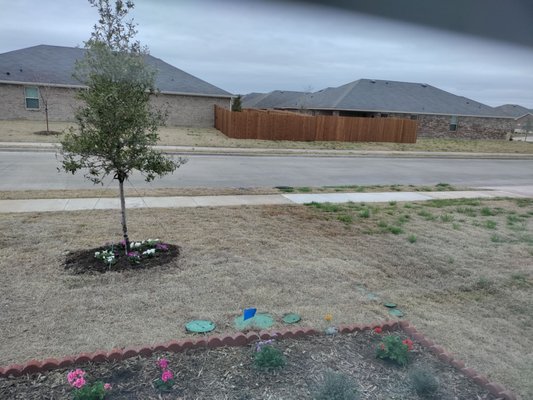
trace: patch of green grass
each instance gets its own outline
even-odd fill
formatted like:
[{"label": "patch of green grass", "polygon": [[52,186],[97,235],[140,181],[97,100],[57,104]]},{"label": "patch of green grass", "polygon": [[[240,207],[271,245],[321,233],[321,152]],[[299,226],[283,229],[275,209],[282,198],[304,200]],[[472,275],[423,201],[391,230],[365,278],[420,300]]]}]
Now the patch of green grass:
[{"label": "patch of green grass", "polygon": [[391,206],[396,206],[397,204],[397,202],[395,201],[389,201],[388,205],[389,204]]},{"label": "patch of green grass", "polygon": [[294,192],[294,188],[289,186],[276,186],[278,187],[274,187],[282,192],[286,193],[290,193]]},{"label": "patch of green grass", "polygon": [[377,225],[379,226],[377,227],[383,228],[387,228],[388,224],[384,221],[380,220],[382,221],[379,221]]},{"label": "patch of green grass", "polygon": [[352,224],[353,222],[353,217],[350,215],[340,215],[336,217],[338,220],[347,224]]},{"label": "patch of green grass", "polygon": [[458,198],[460,199],[437,199],[426,202],[427,206],[432,207],[439,208],[451,206],[474,206],[476,207],[481,205],[481,201],[477,199],[464,199]]},{"label": "patch of green grass", "polygon": [[396,235],[403,233],[403,229],[401,227],[397,226],[388,226],[388,231],[393,234]]},{"label": "patch of green grass", "polygon": [[406,203],[405,205],[404,203],[404,208],[411,209],[413,208],[413,205],[410,203]]},{"label": "patch of green grass", "polygon": [[513,225],[516,223],[522,222],[519,216],[515,215],[508,215],[507,218],[507,224],[508,226]]},{"label": "patch of green grass", "polygon": [[515,199],[517,206],[522,208],[524,207],[533,206],[533,199],[519,198],[520,199]]},{"label": "patch of green grass", "polygon": [[429,221],[437,219],[435,218],[437,217],[428,211],[426,210],[422,210],[418,212],[418,215],[422,217],[426,220]]},{"label": "patch of green grass", "polygon": [[319,209],[320,210],[326,212],[338,212],[342,210],[342,209],[339,205],[327,202],[326,203],[310,202],[312,203],[307,203],[304,205]]},{"label": "patch of green grass", "polygon": [[477,210],[471,207],[457,207],[456,210],[456,212],[467,215],[467,216],[472,217],[476,217],[477,215]]},{"label": "patch of green grass", "polygon": [[415,243],[417,240],[417,236],[413,234],[412,234],[410,235],[409,235],[407,239],[409,242],[410,243]]},{"label": "patch of green grass", "polygon": [[405,215],[402,215],[398,218],[397,223],[398,225],[402,225],[406,223],[410,218],[411,217],[407,214],[403,214]]},{"label": "patch of green grass", "polygon": [[515,273],[511,275],[511,284],[515,286],[523,287],[527,287],[530,286],[527,275],[526,275],[522,273]]},{"label": "patch of green grass", "polygon": [[366,209],[361,210],[358,214],[359,217],[364,218],[369,218],[370,216],[370,210],[368,208],[364,208]]},{"label": "patch of green grass", "polygon": [[420,186],[415,189],[415,191],[419,191],[428,192],[432,191],[432,188],[427,186]]},{"label": "patch of green grass", "polygon": [[491,241],[494,243],[502,243],[506,241],[501,236],[497,234],[493,234],[491,237]]},{"label": "patch of green grass", "polygon": [[492,216],[496,215],[496,213],[488,207],[482,207],[480,211],[481,215],[486,216]]},{"label": "patch of green grass", "polygon": [[442,222],[452,222],[454,220],[454,216],[451,214],[444,214],[440,216],[441,223]]},{"label": "patch of green grass", "polygon": [[454,230],[459,230],[460,228],[460,224],[458,223],[453,223],[452,226]]},{"label": "patch of green grass", "polygon": [[297,191],[303,193],[307,193],[311,192],[311,188],[309,187],[299,187],[298,186]]},{"label": "patch of green grass", "polygon": [[488,229],[496,229],[497,223],[496,221],[492,220],[486,220],[484,226]]},{"label": "patch of green grass", "polygon": [[355,191],[358,192],[365,192],[366,189],[365,186],[360,186],[358,187],[357,187]]},{"label": "patch of green grass", "polygon": [[474,289],[477,290],[481,290],[486,292],[491,293],[495,291],[495,282],[485,277],[480,277],[476,283],[475,282]]}]

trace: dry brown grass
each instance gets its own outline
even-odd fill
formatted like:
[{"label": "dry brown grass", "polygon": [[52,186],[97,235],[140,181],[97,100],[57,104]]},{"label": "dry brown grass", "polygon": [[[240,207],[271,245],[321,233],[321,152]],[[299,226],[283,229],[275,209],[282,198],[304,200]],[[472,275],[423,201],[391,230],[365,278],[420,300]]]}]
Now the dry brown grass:
[{"label": "dry brown grass", "polygon": [[[119,214],[113,211],[19,214],[0,214],[0,307],[0,364],[122,346],[155,343],[185,336],[183,324],[194,317],[216,320],[220,332],[232,332],[231,320],[243,307],[255,306],[278,317],[290,311],[302,313],[304,326],[325,327],[324,314],[333,313],[335,323],[367,322],[386,319],[388,315],[381,301],[388,300],[398,303],[415,325],[475,368],[528,398],[533,396],[531,353],[533,347],[532,278],[531,258],[533,251],[532,203],[522,200],[491,200],[478,204],[446,202],[420,203],[407,208],[401,203],[371,205],[369,218],[361,217],[365,205],[347,204],[332,212],[304,206],[241,207],[158,210],[130,210],[131,238],[157,237],[182,246],[182,257],[173,265],[161,269],[99,275],[68,275],[62,268],[65,252],[92,247],[120,238]],[[401,226],[405,233],[397,235],[382,232],[392,225]],[[340,215],[351,215],[353,223],[338,221]],[[367,290],[379,295],[379,301],[368,300]],[[497,215],[483,216],[482,207],[487,207]],[[496,221],[496,229],[486,228],[486,220]],[[407,237],[416,234],[416,243],[409,243]],[[440,215],[454,215],[451,222]]]},{"label": "dry brown grass", "polygon": [[[445,184],[423,186],[405,185],[373,185],[369,186],[359,185],[328,186],[322,187],[284,187],[284,189],[264,187],[246,188],[173,188],[125,189],[126,197],[150,197],[173,196],[208,196],[231,195],[258,195],[288,193],[325,193],[358,192],[382,192],[429,191],[468,190],[468,188],[460,186],[453,186]],[[80,198],[113,198],[118,196],[118,189],[102,189],[53,190],[31,190],[9,191],[0,191],[0,200],[37,199]]]},{"label": "dry brown grass", "polygon": [[[175,127],[162,127],[159,132],[161,145],[205,147],[262,148],[285,149],[328,149],[382,151],[422,151],[455,152],[502,153],[512,153],[533,154],[533,143],[513,141],[483,140],[439,139],[419,138],[416,144],[379,143],[375,142],[309,142],[232,139],[227,137],[219,131],[213,128]],[[54,135],[50,136],[38,135],[33,133],[45,129],[44,121],[0,121],[0,142],[58,142],[58,137]],[[58,122],[50,124],[50,130],[61,131],[74,124],[65,122]]]}]

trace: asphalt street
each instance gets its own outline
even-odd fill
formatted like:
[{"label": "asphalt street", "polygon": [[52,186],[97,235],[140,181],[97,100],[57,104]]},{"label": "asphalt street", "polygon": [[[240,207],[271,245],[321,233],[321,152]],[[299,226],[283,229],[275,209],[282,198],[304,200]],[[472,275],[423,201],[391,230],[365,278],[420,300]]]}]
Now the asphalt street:
[{"label": "asphalt street", "polygon": [[[301,186],[395,184],[427,185],[442,182],[459,185],[482,186],[531,185],[533,181],[533,160],[481,159],[356,157],[280,156],[188,155],[188,162],[173,174],[146,184],[140,175],[134,175],[131,180],[135,187],[244,187]],[[48,152],[15,152],[5,151],[0,153],[0,190],[63,189],[94,188],[92,183],[84,179],[81,173],[73,176],[56,170],[59,164],[54,153]],[[110,183],[110,178],[103,187]]]}]

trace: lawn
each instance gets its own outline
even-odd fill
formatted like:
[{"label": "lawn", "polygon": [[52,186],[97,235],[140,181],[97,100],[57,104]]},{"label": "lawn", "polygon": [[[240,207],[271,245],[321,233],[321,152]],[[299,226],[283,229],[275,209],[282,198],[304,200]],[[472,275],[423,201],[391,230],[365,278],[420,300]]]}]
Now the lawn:
[{"label": "lawn", "polygon": [[27,360],[123,346],[156,343],[186,336],[183,325],[191,319],[211,319],[217,323],[217,332],[233,332],[232,320],[244,307],[255,306],[274,315],[277,320],[286,312],[297,312],[303,316],[302,325],[323,328],[325,314],[332,313],[334,323],[363,323],[390,318],[383,301],[395,301],[414,325],[474,368],[526,398],[533,398],[532,372],[533,318],[531,313],[533,282],[531,259],[533,252],[533,202],[527,199],[477,200],[468,199],[410,203],[362,204],[210,208],[159,210],[130,210],[131,238],[158,238],[181,246],[182,256],[174,263],[158,269],[89,275],[72,275],[63,270],[66,252],[99,246],[108,241],[120,239],[119,214],[113,211],[19,214],[0,214],[0,288],[2,292],[0,322],[0,365]]},{"label": "lawn", "polygon": [[[162,127],[159,131],[161,145],[168,145],[202,147],[264,148],[277,149],[295,149],[326,150],[336,149],[370,151],[420,151],[453,152],[504,153],[514,153],[533,154],[533,143],[521,141],[449,139],[439,139],[419,138],[415,144],[382,143],[372,142],[309,142],[230,139],[214,128],[173,127]],[[0,121],[0,142],[58,142],[58,135],[38,135],[34,133],[45,129],[44,121]],[[53,122],[49,125],[51,130],[60,132],[72,125],[72,123],[58,122]]]}]

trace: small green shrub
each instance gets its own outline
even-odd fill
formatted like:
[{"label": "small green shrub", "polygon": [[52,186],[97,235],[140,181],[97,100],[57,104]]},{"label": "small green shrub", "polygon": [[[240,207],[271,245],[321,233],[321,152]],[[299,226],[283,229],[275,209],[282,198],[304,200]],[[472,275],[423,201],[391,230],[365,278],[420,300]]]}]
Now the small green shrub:
[{"label": "small green shrub", "polygon": [[383,228],[387,228],[388,225],[387,224],[385,221],[379,221],[378,223],[378,227]]},{"label": "small green shrub", "polygon": [[305,205],[318,209],[325,212],[337,212],[341,210],[341,208],[339,205],[330,203],[329,202],[323,203],[316,202],[312,202],[310,203],[306,203]]},{"label": "small green shrub", "polygon": [[395,201],[389,201],[389,205],[392,206],[396,206],[397,202]]},{"label": "small green shrub", "polygon": [[497,234],[493,234],[491,237],[491,241],[494,243],[503,243],[504,241],[504,240],[501,236]]},{"label": "small green shrub", "polygon": [[349,377],[343,374],[329,371],[324,376],[324,381],[313,396],[313,399],[318,400],[357,400],[359,397],[357,386]]},{"label": "small green shrub", "polygon": [[358,217],[365,218],[369,218],[370,216],[370,210],[368,209],[364,209],[360,211],[358,215],[360,216]]},{"label": "small green shrub", "polygon": [[496,213],[488,207],[482,207],[480,211],[482,216],[492,216],[496,215]]},{"label": "small green shrub", "polygon": [[487,220],[484,225],[487,229],[495,229],[497,225],[497,223],[495,221],[491,220]]},{"label": "small green shrub", "polygon": [[413,208],[413,205],[409,203],[406,203],[404,206],[404,208],[410,209]]},{"label": "small green shrub", "polygon": [[274,187],[282,192],[286,193],[290,193],[294,192],[294,188],[290,186],[276,186],[278,187]]},{"label": "small green shrub", "polygon": [[407,240],[411,243],[415,243],[417,240],[417,239],[416,235],[412,234],[408,236]]},{"label": "small green shrub", "polygon": [[309,187],[298,187],[297,189],[298,191],[303,193],[307,193],[311,192],[311,188]]},{"label": "small green shrub", "polygon": [[418,212],[418,215],[422,217],[426,220],[430,221],[431,220],[435,220],[436,218],[433,214],[426,210],[422,210]]},{"label": "small green shrub", "polygon": [[444,214],[440,216],[440,218],[442,222],[452,222],[454,220],[454,216],[450,214]]},{"label": "small green shrub", "polygon": [[287,363],[283,354],[280,350],[269,345],[261,346],[260,350],[255,353],[254,359],[254,363],[257,368],[265,370],[273,370],[281,368]]},{"label": "small green shrub", "polygon": [[395,235],[397,235],[403,233],[403,231],[401,227],[397,226],[389,226],[388,229],[389,232]]},{"label": "small green shrub", "polygon": [[340,215],[336,218],[340,221],[345,223],[346,224],[352,224],[353,220],[353,217],[350,215]]},{"label": "small green shrub", "polygon": [[452,226],[454,230],[459,230],[460,228],[460,224],[458,223],[453,223]]},{"label": "small green shrub", "polygon": [[403,340],[398,336],[393,335],[389,335],[384,337],[382,341],[376,349],[376,357],[382,359],[389,360],[402,366],[408,364],[408,351],[412,348],[412,343],[409,339]]},{"label": "small green shrub", "polygon": [[439,387],[439,382],[432,373],[426,368],[417,368],[412,370],[409,374],[410,381],[417,394],[422,397],[431,396],[436,393]]}]

